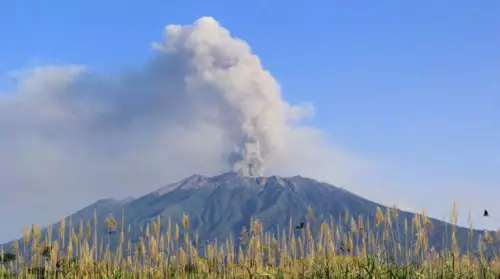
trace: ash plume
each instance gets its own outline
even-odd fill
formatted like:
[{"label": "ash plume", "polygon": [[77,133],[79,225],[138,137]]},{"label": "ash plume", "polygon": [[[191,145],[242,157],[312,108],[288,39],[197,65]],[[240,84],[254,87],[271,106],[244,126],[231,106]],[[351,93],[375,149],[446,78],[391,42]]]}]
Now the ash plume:
[{"label": "ash plume", "polygon": [[[283,99],[279,84],[263,66],[246,42],[234,37],[213,18],[203,17],[191,25],[169,25],[164,30],[164,40],[153,45],[158,52],[140,67],[102,74],[80,65],[49,65],[14,72],[18,82],[14,91],[0,97],[0,177],[5,187],[0,187],[0,205],[10,208],[20,201],[34,208],[47,208],[47,204],[58,204],[43,211],[19,213],[16,217],[21,227],[32,222],[49,222],[61,212],[84,206],[101,197],[116,197],[117,193],[126,196],[139,195],[165,184],[197,173],[210,175],[228,171],[242,171],[245,175],[258,176],[268,174],[308,176],[339,184],[350,183],[366,171],[366,162],[327,143],[319,130],[304,125],[299,121],[313,116],[314,110],[311,104],[291,105]],[[74,195],[78,195],[80,204],[70,199]]]},{"label": "ash plume", "polygon": [[287,118],[287,111],[290,107],[281,97],[279,86],[272,76],[263,68],[257,56],[252,53],[250,47],[244,41],[231,37],[229,31],[219,25],[213,18],[206,17],[200,19],[192,26],[170,25],[165,30],[165,42],[161,44],[154,44],[156,48],[179,60],[182,64],[187,66],[185,75],[188,87],[188,94],[207,94],[203,97],[211,100],[217,115],[213,115],[215,123],[219,126],[223,126],[224,130],[238,145],[230,155],[228,163],[234,171],[242,170],[246,175],[263,175],[264,171],[266,158],[282,144]]}]

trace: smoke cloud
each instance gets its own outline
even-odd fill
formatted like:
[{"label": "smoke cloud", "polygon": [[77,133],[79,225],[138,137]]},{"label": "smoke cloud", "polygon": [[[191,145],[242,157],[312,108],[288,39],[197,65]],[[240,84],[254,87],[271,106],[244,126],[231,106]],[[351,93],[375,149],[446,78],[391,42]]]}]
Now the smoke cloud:
[{"label": "smoke cloud", "polygon": [[[265,70],[247,43],[234,37],[213,18],[205,17],[188,26],[170,25],[164,29],[164,41],[153,44],[158,53],[140,68],[123,70],[116,73],[100,74],[79,65],[48,66],[14,72],[18,82],[15,91],[0,97],[0,177],[3,184],[0,188],[0,206],[8,208],[21,203],[31,210],[16,214],[20,224],[17,230],[32,222],[49,222],[98,198],[141,194],[194,173],[215,174],[231,170],[240,171],[252,176],[273,174],[309,176],[342,185],[355,184],[361,173],[365,174],[371,167],[371,163],[328,144],[320,131],[304,125],[301,121],[313,117],[314,109],[311,104],[291,105],[283,99],[279,85],[270,73]],[[42,206],[44,210],[32,211]]]}]

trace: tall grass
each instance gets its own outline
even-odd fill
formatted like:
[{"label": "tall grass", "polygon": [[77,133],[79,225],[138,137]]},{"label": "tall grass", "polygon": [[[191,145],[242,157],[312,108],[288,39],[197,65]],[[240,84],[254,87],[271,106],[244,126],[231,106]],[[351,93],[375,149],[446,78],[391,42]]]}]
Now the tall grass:
[{"label": "tall grass", "polygon": [[[105,220],[105,237],[98,233],[98,220],[95,213],[92,221],[81,222],[75,230],[71,219],[62,220],[56,237],[52,236],[52,228],[48,228],[43,238],[40,227],[35,225],[26,229],[22,240],[13,244],[8,253],[0,252],[0,256],[4,262],[0,267],[0,278],[306,278],[500,278],[500,260],[495,249],[500,241],[498,233],[492,234],[486,231],[480,237],[478,250],[468,249],[464,252],[459,251],[455,234],[457,219],[455,206],[452,214],[450,232],[443,236],[443,242],[452,244],[439,252],[429,245],[428,234],[434,226],[425,213],[417,215],[411,220],[404,220],[403,236],[392,226],[397,226],[398,210],[394,207],[384,211],[379,208],[376,213],[375,224],[370,224],[370,220],[362,216],[350,216],[348,211],[335,222],[333,217],[321,223],[319,233],[312,234],[311,225],[315,221],[312,209],[308,210],[304,228],[296,229],[292,219],[288,229],[275,234],[265,231],[261,222],[255,219],[251,220],[248,228],[243,228],[238,239],[230,237],[224,241],[216,241],[206,244],[200,244],[197,236],[189,234],[189,216],[183,216],[181,224],[172,224],[169,220],[164,231],[159,217],[143,230],[137,243],[131,243],[130,228],[110,217]],[[117,239],[116,249],[110,250],[111,237]],[[485,257],[487,248],[493,253],[491,257]]]}]

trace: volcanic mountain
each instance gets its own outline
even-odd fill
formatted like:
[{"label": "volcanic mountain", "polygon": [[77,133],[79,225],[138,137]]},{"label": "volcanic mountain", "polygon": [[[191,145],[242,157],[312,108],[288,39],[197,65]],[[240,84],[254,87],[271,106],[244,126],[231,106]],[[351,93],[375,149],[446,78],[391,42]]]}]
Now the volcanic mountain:
[{"label": "volcanic mountain", "polygon": [[[109,199],[100,200],[70,216],[76,232],[81,222],[91,221],[95,210],[97,217],[99,239],[106,237],[105,218],[111,214],[116,218],[119,230],[123,219],[126,239],[130,238],[135,243],[141,235],[141,229],[159,217],[161,221],[161,231],[166,231],[169,218],[172,224],[180,224],[182,237],[182,214],[189,215],[189,232],[199,236],[200,243],[217,239],[224,239],[231,235],[236,242],[243,226],[248,228],[251,218],[260,219],[265,230],[275,233],[288,230],[292,218],[294,227],[307,219],[308,206],[313,209],[314,221],[310,223],[313,233],[318,232],[322,221],[330,221],[331,216],[339,228],[347,230],[345,220],[346,211],[353,216],[362,215],[374,226],[378,206],[385,212],[386,207],[358,196],[343,189],[311,179],[299,176],[285,178],[276,176],[252,178],[233,172],[211,177],[194,175],[176,183],[166,186],[139,198],[130,198],[120,201]],[[439,249],[445,244],[443,240],[446,231],[449,245],[452,225],[429,217],[434,226],[429,235],[429,244]],[[394,235],[404,235],[403,230],[405,217],[410,225],[414,213],[398,211],[398,217],[393,220]],[[461,250],[466,250],[469,232],[467,228],[457,227],[456,234]],[[111,248],[115,248],[119,238],[119,233],[110,236]],[[61,223],[52,224],[53,230],[52,235],[57,235]],[[473,231],[473,238],[476,243],[481,231]],[[3,246],[8,251],[12,243]],[[131,229],[129,234],[127,229],[129,225]]]}]

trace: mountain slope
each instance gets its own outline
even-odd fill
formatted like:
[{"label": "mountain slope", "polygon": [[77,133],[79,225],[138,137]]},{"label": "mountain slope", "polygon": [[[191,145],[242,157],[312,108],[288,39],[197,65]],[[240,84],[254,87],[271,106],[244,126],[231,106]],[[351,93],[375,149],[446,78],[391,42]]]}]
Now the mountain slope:
[{"label": "mountain slope", "polygon": [[[181,224],[183,214],[188,214],[190,226],[189,232],[198,234],[201,242],[212,240],[216,238],[223,239],[231,234],[236,241],[243,226],[248,226],[252,217],[261,220],[266,231],[276,232],[283,230],[288,231],[291,217],[295,225],[305,220],[309,205],[314,211],[314,220],[311,224],[313,233],[318,232],[322,220],[329,221],[332,215],[337,226],[345,231],[345,225],[341,218],[345,219],[346,211],[356,216],[363,215],[374,226],[377,207],[386,210],[383,206],[331,185],[299,176],[284,178],[275,176],[264,178],[250,178],[233,172],[211,177],[195,175],[173,184],[166,186],[137,199],[129,199],[122,201],[102,200],[72,215],[72,224],[76,229],[81,221],[92,220],[93,210],[96,209],[98,226],[99,239],[106,237],[104,219],[110,214],[116,217],[119,231],[123,213],[125,229],[125,238],[136,242],[140,236],[140,228],[160,217],[161,223],[161,231],[165,231],[170,217],[172,224]],[[443,246],[443,237],[446,230],[451,231],[449,224],[430,218],[434,227],[429,236],[430,245],[439,248]],[[403,235],[405,217],[410,224],[415,214],[399,210],[398,220],[394,220],[394,236]],[[457,228],[456,234],[462,250],[466,250],[468,228]],[[116,234],[109,237],[112,248],[116,247],[119,236]],[[53,235],[57,235],[60,223],[53,225]],[[478,239],[479,231],[474,231],[474,240]],[[131,230],[129,236],[127,228],[130,224]],[[8,251],[10,244],[5,245]]]}]

